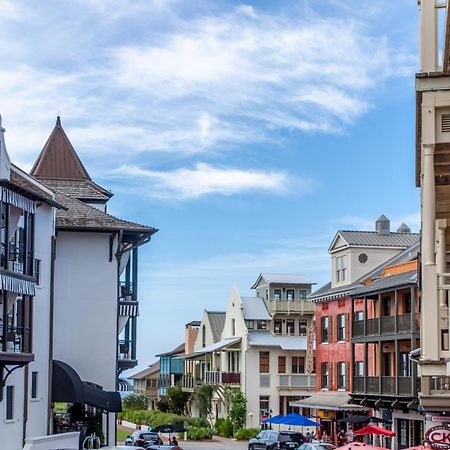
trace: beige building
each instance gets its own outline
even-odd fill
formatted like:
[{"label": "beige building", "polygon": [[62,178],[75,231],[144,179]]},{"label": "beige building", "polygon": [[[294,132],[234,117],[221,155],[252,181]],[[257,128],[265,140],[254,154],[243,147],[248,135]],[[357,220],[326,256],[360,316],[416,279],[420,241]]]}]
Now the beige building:
[{"label": "beige building", "polygon": [[420,403],[427,416],[426,429],[449,422],[442,416],[450,410],[450,355],[449,306],[450,272],[449,268],[450,234],[450,33],[450,18],[448,14],[448,5],[447,1],[421,0],[419,4],[420,12],[420,70],[416,78],[417,109],[416,152],[416,181],[421,190],[422,241],[421,251],[421,349],[418,358],[421,381]]},{"label": "beige building", "polygon": [[204,313],[194,351],[187,359],[185,366],[190,371],[185,373],[183,388],[191,391],[196,387],[206,384],[215,386],[214,417],[226,417],[228,405],[225,394],[226,386],[240,388],[247,398],[247,427],[258,427],[262,417],[291,412],[289,402],[307,397],[315,390],[313,319],[315,306],[305,298],[310,294],[312,284],[300,275],[274,274],[261,274],[253,286],[257,295],[253,297],[241,297],[236,289],[232,290],[225,313],[209,312]]},{"label": "beige building", "polygon": [[133,390],[135,394],[142,395],[146,397],[148,402],[148,409],[156,409],[156,404],[159,399],[159,391],[160,369],[160,365],[159,361],[149,365],[149,367],[129,377],[129,378],[133,380]]}]

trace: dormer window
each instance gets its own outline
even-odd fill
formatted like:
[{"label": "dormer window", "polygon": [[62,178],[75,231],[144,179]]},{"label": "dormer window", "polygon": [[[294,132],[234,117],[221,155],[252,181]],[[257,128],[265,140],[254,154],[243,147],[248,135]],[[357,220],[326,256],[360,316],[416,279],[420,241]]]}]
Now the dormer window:
[{"label": "dormer window", "polygon": [[342,282],[346,280],[346,255],[344,255],[336,257],[336,282]]},{"label": "dormer window", "polygon": [[281,300],[281,293],[282,293],[281,289],[274,289],[274,300]]}]

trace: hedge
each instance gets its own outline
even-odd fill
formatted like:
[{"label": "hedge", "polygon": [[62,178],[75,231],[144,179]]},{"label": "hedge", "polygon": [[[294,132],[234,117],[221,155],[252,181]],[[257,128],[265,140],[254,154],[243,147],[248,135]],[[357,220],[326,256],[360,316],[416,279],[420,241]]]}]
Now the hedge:
[{"label": "hedge", "polygon": [[235,438],[239,440],[248,440],[256,436],[260,431],[258,428],[251,428],[245,429],[246,428],[237,430],[236,435],[235,433]]}]

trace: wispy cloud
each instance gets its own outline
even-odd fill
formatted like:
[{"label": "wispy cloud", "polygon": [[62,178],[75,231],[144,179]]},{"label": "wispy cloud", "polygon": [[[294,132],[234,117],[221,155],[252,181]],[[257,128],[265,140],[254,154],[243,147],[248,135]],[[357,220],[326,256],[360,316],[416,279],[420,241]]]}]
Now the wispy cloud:
[{"label": "wispy cloud", "polygon": [[298,180],[284,172],[250,170],[218,167],[202,162],[195,164],[193,168],[183,168],[167,171],[146,170],[136,166],[124,166],[111,173],[117,177],[125,177],[129,180],[137,180],[140,186],[148,185],[141,180],[151,181],[152,189],[146,191],[149,195],[157,198],[183,200],[193,199],[212,194],[227,196],[250,192],[263,192],[277,194],[288,192],[288,188],[295,186],[297,195],[311,191],[315,184],[312,180]]},{"label": "wispy cloud", "polygon": [[[145,152],[169,152],[173,155],[216,154],[235,148],[242,150],[255,143],[267,142],[279,148],[283,145],[283,132],[340,133],[371,109],[385,80],[411,70],[410,51],[391,44],[386,36],[374,34],[363,16],[344,14],[331,18],[302,8],[267,12],[247,5],[232,7],[203,6],[203,10],[186,12],[182,3],[175,0],[121,1],[107,2],[103,0],[86,0],[70,3],[67,12],[57,11],[44,1],[31,10],[20,1],[0,0],[2,16],[14,18],[13,25],[0,30],[0,38],[7,42],[15,35],[10,47],[0,48],[0,57],[7,62],[0,73],[2,92],[2,110],[8,130],[9,145],[17,152],[21,163],[36,154],[49,132],[49,117],[61,113],[75,144],[82,154],[114,153],[119,164],[130,164],[138,154]],[[71,17],[70,24],[63,14]],[[135,27],[129,32],[130,22]]]}]

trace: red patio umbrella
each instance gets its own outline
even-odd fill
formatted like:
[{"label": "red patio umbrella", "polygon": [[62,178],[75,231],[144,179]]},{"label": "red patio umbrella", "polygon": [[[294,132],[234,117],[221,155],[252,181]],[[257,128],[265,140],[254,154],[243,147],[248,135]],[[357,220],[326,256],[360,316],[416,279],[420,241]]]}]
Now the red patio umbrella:
[{"label": "red patio umbrella", "polygon": [[368,444],[359,442],[353,442],[338,448],[337,450],[388,450],[385,448]]},{"label": "red patio umbrella", "polygon": [[378,426],[376,425],[370,425],[365,427],[354,432],[354,435],[360,435],[373,434],[380,435],[388,437],[394,437],[396,433],[394,432]]},{"label": "red patio umbrella", "polygon": [[411,447],[406,450],[430,450],[432,449],[428,446],[423,445],[419,445],[417,446]]}]

